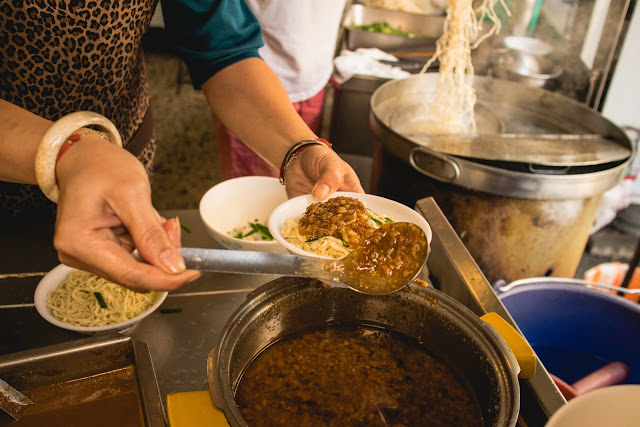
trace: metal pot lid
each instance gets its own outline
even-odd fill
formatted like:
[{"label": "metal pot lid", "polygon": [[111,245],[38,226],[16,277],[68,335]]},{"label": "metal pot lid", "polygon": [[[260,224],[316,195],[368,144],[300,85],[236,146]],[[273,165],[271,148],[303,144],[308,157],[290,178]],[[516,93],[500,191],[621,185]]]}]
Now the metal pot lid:
[{"label": "metal pot lid", "polygon": [[437,77],[436,72],[384,83],[373,95],[371,101],[372,112],[379,121],[398,134],[417,145],[442,153],[474,160],[502,162],[557,167],[594,166],[629,160],[634,152],[627,135],[595,111],[583,104],[551,92],[508,81],[479,76],[475,76],[474,83],[477,99],[475,110],[478,135],[442,135],[410,132],[412,124],[423,119],[426,104],[433,95]]}]

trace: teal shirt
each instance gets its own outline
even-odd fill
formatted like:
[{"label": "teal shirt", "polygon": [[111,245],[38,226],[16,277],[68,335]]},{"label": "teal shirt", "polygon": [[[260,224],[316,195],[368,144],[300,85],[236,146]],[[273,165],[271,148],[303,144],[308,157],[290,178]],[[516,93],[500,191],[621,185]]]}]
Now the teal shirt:
[{"label": "teal shirt", "polygon": [[181,56],[188,68],[194,88],[199,89],[204,82],[219,71],[239,61],[252,57],[261,58],[257,49],[263,46],[260,24],[244,0],[162,0],[162,5],[165,27],[170,36],[177,54]]}]

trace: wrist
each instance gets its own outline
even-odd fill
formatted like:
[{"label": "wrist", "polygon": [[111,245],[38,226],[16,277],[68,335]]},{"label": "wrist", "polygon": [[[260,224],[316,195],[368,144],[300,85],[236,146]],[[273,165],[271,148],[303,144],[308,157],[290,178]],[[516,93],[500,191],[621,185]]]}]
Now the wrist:
[{"label": "wrist", "polygon": [[284,185],[285,181],[284,175],[291,164],[300,153],[311,146],[318,145],[327,146],[330,150],[332,146],[330,142],[322,138],[317,138],[315,139],[306,139],[298,142],[289,148],[289,149],[285,155],[281,164],[279,177],[281,184]]},{"label": "wrist", "polygon": [[86,140],[89,135],[94,135],[107,141],[113,143],[109,136],[104,132],[99,131],[89,128],[82,128],[70,135],[62,145],[56,157],[54,165],[54,176],[56,185],[59,185],[58,172],[58,164],[63,155],[71,146],[78,142],[82,140]]}]

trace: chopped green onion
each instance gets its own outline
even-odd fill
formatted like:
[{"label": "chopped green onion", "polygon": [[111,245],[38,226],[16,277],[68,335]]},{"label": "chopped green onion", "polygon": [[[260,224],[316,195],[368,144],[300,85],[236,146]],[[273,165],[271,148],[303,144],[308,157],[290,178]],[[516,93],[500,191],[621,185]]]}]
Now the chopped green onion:
[{"label": "chopped green onion", "polygon": [[[238,238],[242,239],[247,237],[257,232],[257,231],[254,227],[252,230],[245,234],[243,235],[241,234],[240,233]],[[249,224],[251,224],[250,222]]]},{"label": "chopped green onion", "polygon": [[249,223],[250,226],[263,237],[264,240],[273,240],[273,237],[270,232],[267,226],[262,225],[257,222],[253,223]]},{"label": "chopped green onion", "polygon": [[368,215],[368,218],[372,220],[379,226],[380,226],[384,223],[383,222],[377,219],[371,215]]},{"label": "chopped green onion", "polygon": [[342,245],[345,247],[349,247],[349,246],[348,242],[344,239],[341,233],[337,233],[337,234],[339,238],[342,242]]},{"label": "chopped green onion", "polygon": [[162,314],[179,313],[183,311],[181,308],[164,308],[159,310],[159,312]]},{"label": "chopped green onion", "polygon": [[393,220],[391,218],[387,217],[383,218],[385,219],[385,222],[393,222]]},{"label": "chopped green onion", "polygon": [[325,237],[323,236],[319,236],[317,237],[313,237],[305,241],[305,243],[307,243],[319,240],[321,237]]},{"label": "chopped green onion", "polygon": [[188,233],[191,233],[191,229],[186,225],[181,222],[180,223],[180,227]]},{"label": "chopped green onion", "polygon": [[108,308],[107,307],[107,305],[103,298],[103,297],[100,292],[94,292],[94,295],[98,302],[100,307],[104,309]]}]

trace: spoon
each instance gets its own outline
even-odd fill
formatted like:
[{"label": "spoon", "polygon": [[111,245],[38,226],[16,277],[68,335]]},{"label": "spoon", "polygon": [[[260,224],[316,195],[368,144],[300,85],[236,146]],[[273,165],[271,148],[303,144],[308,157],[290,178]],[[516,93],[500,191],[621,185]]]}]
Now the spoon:
[{"label": "spoon", "polygon": [[287,254],[195,248],[178,248],[188,268],[202,271],[253,274],[274,274],[298,277],[305,277],[339,282],[356,291],[375,295],[391,293],[400,289],[412,281],[420,272],[428,255],[429,247],[424,231],[415,224],[403,222],[392,222],[384,224],[370,235],[346,257],[341,259],[328,259]]}]

